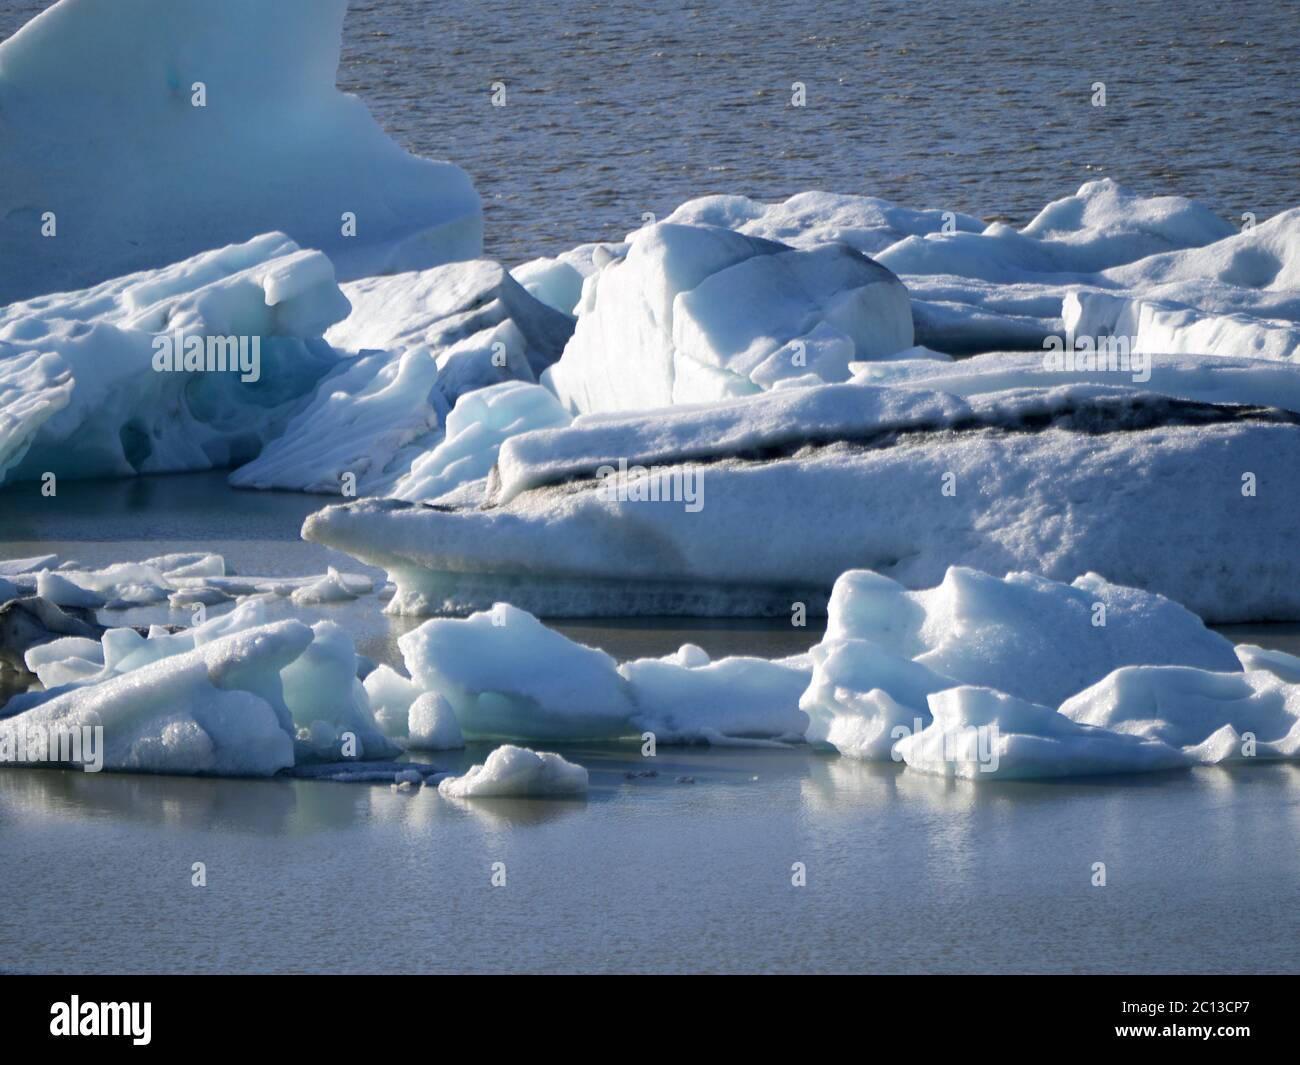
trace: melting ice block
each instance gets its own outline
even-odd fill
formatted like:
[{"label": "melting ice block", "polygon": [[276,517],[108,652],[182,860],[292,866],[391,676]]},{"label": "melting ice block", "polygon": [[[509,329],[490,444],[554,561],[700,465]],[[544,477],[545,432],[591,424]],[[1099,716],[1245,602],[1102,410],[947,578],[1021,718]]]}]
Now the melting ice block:
[{"label": "melting ice block", "polygon": [[963,685],[994,689],[1027,702],[1053,707],[1124,666],[1185,666],[1225,672],[1241,670],[1232,645],[1182,606],[1162,596],[1113,584],[1091,573],[1066,584],[1019,572],[1001,578],[955,566],[935,588],[910,592],[895,581],[871,571],[847,571],[833,586],[825,638],[811,651],[812,677],[799,705],[811,716],[808,738],[862,759],[879,760],[893,757],[897,740],[928,724],[934,694]]},{"label": "melting ice block", "polygon": [[[1062,703],[1060,713],[1075,722],[1158,741],[1180,749],[1195,761],[1209,763],[1300,757],[1300,686],[1268,671],[1220,672],[1173,666],[1140,665],[1120,669]],[[1277,657],[1290,659],[1291,673],[1300,663],[1300,659],[1275,653]]]},{"label": "melting ice block", "polygon": [[491,752],[483,764],[473,766],[462,776],[441,780],[438,785],[439,795],[450,798],[507,798],[580,796],[586,793],[588,786],[588,773],[586,769],[567,761],[559,754],[535,751],[511,745],[502,745]]},{"label": "melting ice block", "polygon": [[366,686],[382,720],[396,725],[404,711],[409,715],[411,745],[429,706],[421,706],[413,693],[424,691],[446,701],[466,738],[566,741],[625,738],[651,732],[659,743],[759,743],[801,741],[809,721],[797,704],[809,676],[806,662],[737,657],[711,663],[702,651],[618,664],[603,651],[578,644],[541,624],[533,615],[500,602],[489,611],[463,619],[434,619],[399,639],[411,682],[388,669],[367,679]]},{"label": "melting ice block", "polygon": [[482,250],[481,204],[468,176],[456,166],[409,156],[382,131],[360,100],[335,89],[345,0],[224,0],[134,0],[126,5],[95,0],[61,0],[0,45],[0,247],[0,304],[46,292],[75,289],[277,229],[331,256],[343,277],[359,277],[474,257]]}]

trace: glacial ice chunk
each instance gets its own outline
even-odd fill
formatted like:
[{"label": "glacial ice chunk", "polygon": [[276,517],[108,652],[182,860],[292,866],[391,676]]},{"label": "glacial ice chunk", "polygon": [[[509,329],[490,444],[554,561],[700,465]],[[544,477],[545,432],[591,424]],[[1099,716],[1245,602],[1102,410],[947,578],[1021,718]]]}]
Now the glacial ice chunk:
[{"label": "glacial ice chunk", "polygon": [[895,277],[863,254],[840,244],[804,250],[718,228],[661,223],[635,233],[624,258],[610,258],[584,285],[576,330],[562,357],[542,379],[573,412],[641,409],[749,394],[761,390],[755,372],[767,387],[780,379],[807,376],[809,357],[832,379],[844,379],[849,358],[883,357],[913,345],[908,293]]},{"label": "glacial ice chunk", "polygon": [[1184,767],[1189,763],[1182,753],[1160,741],[1082,725],[1047,707],[984,688],[964,686],[931,695],[932,722],[921,732],[899,739],[896,749],[911,770],[964,779],[1027,779],[1157,771]]},{"label": "glacial ice chunk", "polygon": [[[133,0],[128,6],[87,0],[60,0],[0,45],[0,110],[6,125],[0,141],[0,244],[7,250],[0,268],[0,305],[42,293],[79,288],[277,229],[329,255],[344,278],[425,267],[480,254],[482,245],[482,206],[468,176],[458,166],[409,156],[384,133],[358,98],[338,92],[335,83],[346,0],[224,0]],[[51,213],[58,238],[42,235]]]},{"label": "glacial ice chunk", "polygon": [[493,750],[484,763],[474,765],[462,776],[445,779],[438,783],[439,794],[448,798],[487,798],[574,797],[584,795],[588,787],[588,771],[581,766],[568,762],[561,755],[549,752],[540,752],[507,744]]}]

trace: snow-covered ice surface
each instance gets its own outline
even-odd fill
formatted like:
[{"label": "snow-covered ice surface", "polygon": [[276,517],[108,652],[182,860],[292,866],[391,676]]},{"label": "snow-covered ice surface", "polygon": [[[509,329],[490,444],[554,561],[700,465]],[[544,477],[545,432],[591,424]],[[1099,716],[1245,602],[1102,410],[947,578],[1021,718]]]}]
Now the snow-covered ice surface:
[{"label": "snow-covered ice surface", "polygon": [[[346,0],[285,0],[269,7],[258,0],[134,0],[129,9],[92,0],[61,0],[0,45],[0,203],[6,208],[0,216],[0,303],[87,285],[167,263],[269,231],[285,231],[302,245],[327,251],[342,277],[359,277],[474,257],[482,251],[481,204],[468,176],[458,166],[407,155],[374,121],[363,102],[334,88]],[[56,236],[43,235],[52,215]]]},{"label": "snow-covered ice surface", "polygon": [[[389,609],[412,614],[481,609],[502,598],[546,616],[788,613],[796,600],[823,609],[832,583],[845,569],[871,568],[914,588],[932,586],[955,563],[997,574],[1021,569],[1065,581],[1087,572],[1166,595],[1213,622],[1300,618],[1300,559],[1287,546],[1297,507],[1293,471],[1300,456],[1300,424],[1293,412],[1235,403],[1237,389],[1259,396],[1240,366],[1207,357],[1189,371],[1189,391],[1215,400],[1180,400],[1119,379],[1099,385],[1040,375],[1032,384],[959,397],[947,391],[852,384],[774,392],[722,403],[578,420],[570,427],[525,434],[504,443],[484,503],[433,507],[370,499],[318,512],[305,521],[303,535],[386,569],[397,588]],[[1271,369],[1294,378],[1300,368],[1270,363]]]},{"label": "snow-covered ice surface", "polygon": [[282,430],[300,402],[338,360],[321,336],[328,326],[348,315],[348,303],[339,290],[330,260],[319,252],[301,250],[281,233],[266,233],[245,243],[204,252],[169,266],[113,279],[82,291],[44,296],[0,308],[0,474],[7,480],[35,479],[52,472],[59,478],[85,478],[208,469],[245,461]]}]

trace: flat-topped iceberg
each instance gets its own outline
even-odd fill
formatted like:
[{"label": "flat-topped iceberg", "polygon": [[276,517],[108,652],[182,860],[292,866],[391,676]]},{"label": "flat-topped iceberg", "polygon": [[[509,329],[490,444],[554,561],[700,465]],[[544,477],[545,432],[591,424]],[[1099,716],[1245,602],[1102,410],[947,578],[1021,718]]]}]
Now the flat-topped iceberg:
[{"label": "flat-topped iceberg", "polygon": [[0,247],[0,304],[47,292],[75,289],[276,230],[288,233],[301,245],[326,251],[343,277],[359,277],[474,257],[482,247],[481,204],[468,176],[455,165],[410,156],[385,134],[360,100],[335,89],[346,0],[225,0],[136,0],[126,5],[87,0],[61,0],[0,45]]},{"label": "flat-topped iceberg", "polygon": [[[1292,471],[1300,457],[1300,415],[1267,403],[1293,406],[1300,367],[1271,363],[1267,387],[1232,361],[1184,356],[1167,373],[1156,365],[1153,391],[1116,373],[1100,384],[1020,368],[1000,382],[991,356],[978,368],[994,375],[987,383],[961,365],[933,364],[936,387],[851,384],[779,391],[720,403],[578,419],[569,427],[527,433],[504,442],[484,499],[427,506],[382,499],[329,508],[307,518],[302,535],[387,569],[397,589],[388,609],[401,613],[465,612],[504,599],[542,615],[790,613],[796,601],[820,611],[836,578],[848,568],[873,569],[916,589],[937,584],[951,564],[996,572],[1023,570],[1066,581],[1086,572],[1174,598],[1210,621],[1300,618],[1300,559],[1286,547],[1295,515]],[[964,383],[946,391],[945,373]]]}]

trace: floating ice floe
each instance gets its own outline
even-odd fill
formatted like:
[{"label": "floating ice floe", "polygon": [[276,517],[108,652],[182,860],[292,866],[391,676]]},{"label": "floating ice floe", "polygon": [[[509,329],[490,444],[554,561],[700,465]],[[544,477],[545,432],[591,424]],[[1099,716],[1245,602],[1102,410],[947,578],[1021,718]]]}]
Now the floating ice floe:
[{"label": "floating ice floe", "polygon": [[393,500],[368,500],[322,510],[306,519],[303,535],[386,569],[397,590],[387,609],[396,613],[468,612],[504,599],[545,617],[642,614],[788,614],[796,601],[821,611],[834,580],[847,569],[873,569],[914,588],[932,587],[952,564],[998,573],[1022,570],[1065,581],[1087,572],[1174,598],[1211,622],[1300,618],[1300,556],[1287,547],[1296,515],[1293,472],[1300,463],[1300,417],[1293,411],[1300,366],[1261,362],[1259,373],[1230,359],[1184,356],[1152,370],[1150,388],[1118,373],[1075,379],[1007,362],[988,357],[976,365],[903,363],[879,385],[852,384],[777,391],[713,404],[580,417],[570,427],[530,432],[505,441],[483,498],[428,506]]},{"label": "floating ice floe", "polygon": [[913,733],[930,722],[932,695],[961,686],[995,689],[1021,701],[1053,707],[1124,666],[1187,666],[1209,671],[1239,671],[1241,667],[1229,641],[1206,628],[1200,619],[1176,602],[1088,574],[1066,584],[1019,572],[1001,578],[955,566],[935,588],[910,592],[891,579],[869,571],[848,571],[835,582],[824,640],[811,650],[812,676],[799,704],[810,716],[809,741],[834,745],[841,753],[868,760],[889,759],[900,736]]},{"label": "floating ice floe", "polygon": [[471,260],[422,271],[361,280],[343,286],[353,311],[325,335],[339,349],[361,353],[321,382],[310,402],[253,461],[232,473],[229,482],[238,487],[275,488],[366,496],[387,491],[441,441],[449,410],[463,397],[500,383],[529,382],[559,356],[573,328],[572,319],[531,298],[497,263]]},{"label": "floating ice floe", "polygon": [[0,471],[7,481],[39,478],[47,474],[77,478],[204,470],[247,460],[283,429],[302,399],[339,360],[321,337],[327,326],[347,315],[348,305],[337,286],[331,261],[319,252],[303,251],[282,234],[269,233],[244,243],[206,252],[164,268],[122,277],[82,291],[45,296],[0,308]]},{"label": "floating ice floe", "polygon": [[103,726],[105,769],[228,775],[269,775],[303,760],[392,757],[399,749],[378,730],[357,671],[357,657],[348,634],[328,621],[309,627],[297,621],[268,622],[263,602],[254,600],[194,628],[173,632],[154,626],[146,636],[129,627],[106,630],[98,641],[73,635],[29,649],[25,663],[46,688],[12,697],[3,709],[3,726],[12,734]]},{"label": "floating ice floe", "polygon": [[346,601],[374,591],[374,580],[363,574],[346,573],[330,568],[325,575],[301,577],[236,576],[227,574],[224,558],[216,553],[198,552],[162,556],[137,562],[116,563],[100,570],[85,570],[72,563],[59,564],[55,555],[41,561],[41,568],[12,574],[8,579],[19,595],[35,595],[58,607],[123,609],[166,602],[175,609],[185,609],[198,604],[213,605],[246,596],[265,595],[289,596],[302,605]]},{"label": "floating ice floe", "polygon": [[398,640],[411,681],[382,666],[365,683],[380,720],[400,721],[403,706],[408,706],[412,732],[416,721],[415,692],[431,692],[446,700],[466,738],[563,741],[618,739],[652,733],[660,743],[736,743],[801,741],[809,721],[798,708],[799,694],[808,684],[808,664],[800,660],[781,662],[739,657],[713,663],[697,647],[663,659],[641,659],[620,665],[603,651],[576,643],[508,604],[502,603],[467,619],[433,619]]},{"label": "floating ice floe", "polygon": [[327,251],[344,277],[359,277],[474,257],[482,248],[481,204],[468,176],[455,165],[409,156],[386,135],[360,100],[335,88],[346,0],[285,0],[269,6],[257,0],[136,0],[126,8],[93,0],[61,0],[0,45],[0,109],[5,123],[0,145],[0,244],[7,250],[0,271],[0,304],[46,292],[72,289],[166,263],[271,230],[288,232],[302,245]]},{"label": "floating ice floe", "polygon": [[624,258],[606,257],[596,274],[584,283],[576,330],[559,361],[543,375],[543,381],[572,412],[642,409],[750,394],[784,383],[845,380],[851,360],[890,356],[913,345],[908,293],[890,272],[847,245],[832,244],[805,250],[720,228],[662,223],[634,233]]},{"label": "floating ice floe", "polygon": [[921,731],[898,740],[895,750],[912,771],[977,780],[986,775],[1000,780],[1030,779],[1160,771],[1187,767],[1189,761],[1182,753],[1160,741],[1080,724],[1046,706],[1037,705],[999,691],[965,686],[936,693],[929,700],[933,720]]},{"label": "floating ice floe", "polygon": [[561,755],[549,752],[539,752],[511,745],[502,745],[491,752],[484,763],[474,765],[463,775],[441,780],[438,784],[439,795],[449,798],[507,798],[580,796],[586,793],[588,786],[588,773],[586,769],[565,760]]}]

